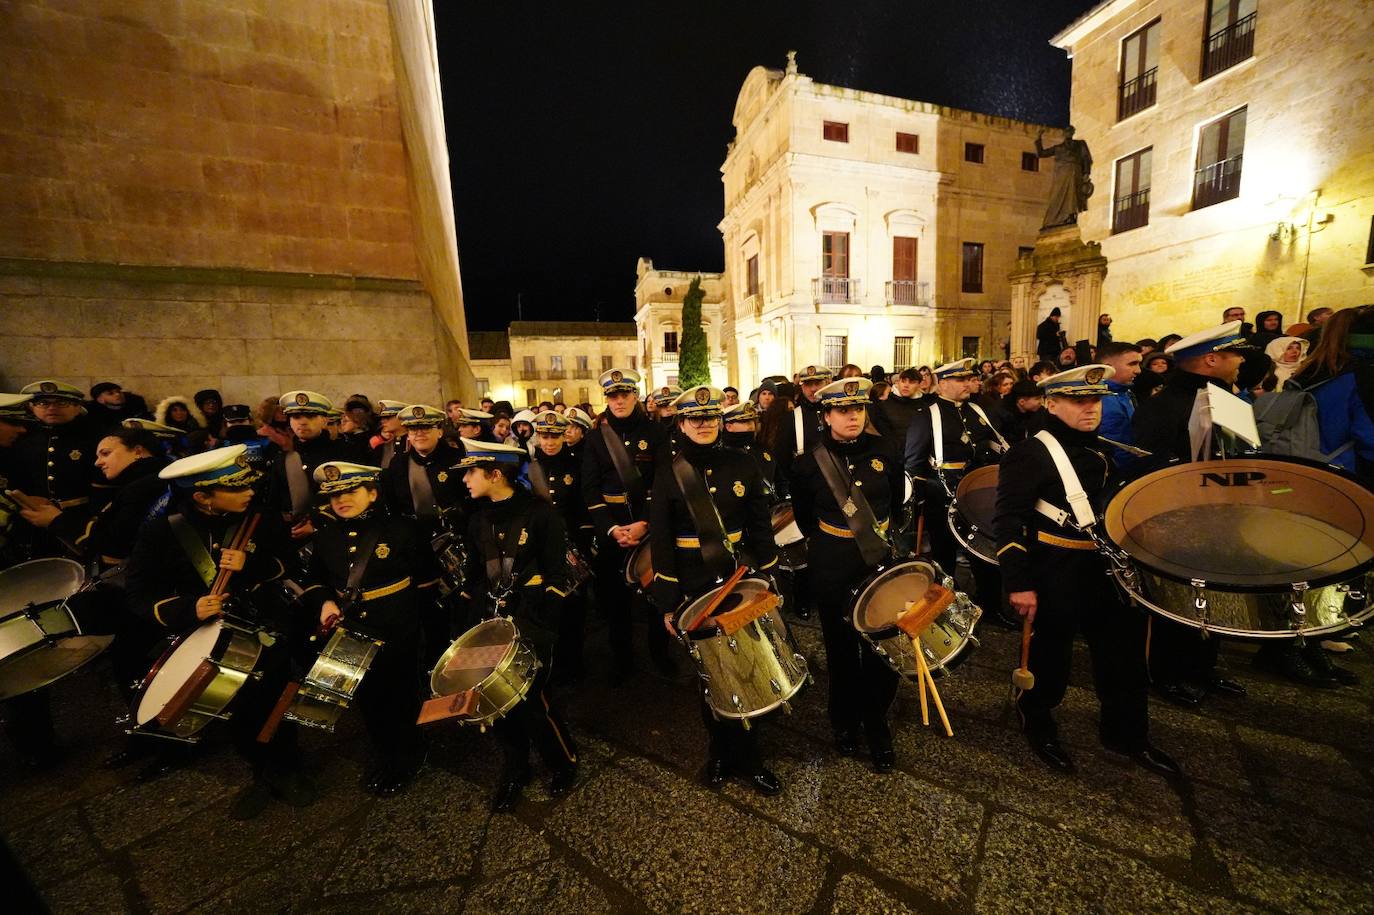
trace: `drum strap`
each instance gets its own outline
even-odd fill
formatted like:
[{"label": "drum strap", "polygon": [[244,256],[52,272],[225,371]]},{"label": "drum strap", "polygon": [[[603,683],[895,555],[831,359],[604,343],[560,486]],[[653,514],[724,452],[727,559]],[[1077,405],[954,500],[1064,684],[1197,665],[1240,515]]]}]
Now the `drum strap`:
[{"label": "drum strap", "polygon": [[299,453],[293,450],[285,455],[284,468],[290,499],[292,515],[302,519],[308,515],[311,503],[311,493],[310,484],[305,472],[303,461]]},{"label": "drum strap", "polygon": [[[207,588],[211,586],[218,574],[218,566],[201,537],[183,515],[178,513],[168,516],[168,522],[183,552]],[[226,531],[224,538],[225,544],[232,543],[243,520]]]},{"label": "drum strap", "polygon": [[527,475],[530,481],[534,494],[545,502],[553,503],[553,499],[547,474],[536,457],[527,464]]},{"label": "drum strap", "polygon": [[[1048,430],[1041,430],[1035,436],[1047,450],[1061,479],[1074,521],[1080,529],[1087,529],[1096,523],[1096,517],[1088,497],[1061,443]],[[1036,507],[1043,514],[1060,524],[1064,522],[1040,507],[1045,505],[1057,513],[1063,519],[1067,514],[1040,499]]]},{"label": "drum strap", "polygon": [[433,524],[439,520],[440,515],[432,485],[426,467],[411,457],[407,457],[409,488],[416,520]]},{"label": "drum strap", "polygon": [[373,555],[381,535],[381,524],[374,524],[371,529],[362,537],[357,545],[359,558],[352,563],[346,580],[344,601],[340,611],[346,613],[361,594],[362,581],[369,562]]},{"label": "drum strap", "polygon": [[793,410],[794,422],[794,456],[798,456],[802,455],[805,449],[804,424],[803,412],[799,406]]},{"label": "drum strap", "polygon": [[698,535],[702,560],[708,571],[719,580],[725,580],[733,573],[738,564],[723,521],[715,504],[711,499],[699,473],[683,455],[679,454],[673,459],[672,468],[675,478],[683,494],[687,509]]},{"label": "drum strap", "polygon": [[394,458],[396,453],[395,445],[394,441],[388,440],[382,447],[380,466],[383,470],[387,469]]},{"label": "drum strap", "polygon": [[938,399],[930,405],[929,413],[931,420],[933,443],[933,467],[938,470],[944,463],[943,426]]},{"label": "drum strap", "polygon": [[[517,519],[503,532],[505,537],[498,537],[496,526],[490,522],[483,524],[481,531],[481,545],[486,574],[489,584],[503,590],[512,587],[514,580],[513,571],[520,540],[526,534],[522,519]],[[508,556],[505,552],[505,544],[514,543]]]},{"label": "drum strap", "polygon": [[600,427],[604,443],[628,498],[632,516],[640,516],[645,498],[645,486],[642,476],[634,465],[619,434],[607,421]]},{"label": "drum strap", "polygon": [[968,405],[980,418],[988,428],[992,431],[997,443],[1000,447],[994,449],[1000,453],[1005,452],[1009,446],[1006,441],[991,423],[983,409],[977,404],[969,400]]},{"label": "drum strap", "polygon": [[871,507],[860,488],[854,486],[848,474],[822,441],[811,450],[817,464],[837,505],[845,516],[848,526],[853,533],[863,561],[868,565],[876,565],[887,557],[889,552],[888,545],[878,530],[877,522]]}]

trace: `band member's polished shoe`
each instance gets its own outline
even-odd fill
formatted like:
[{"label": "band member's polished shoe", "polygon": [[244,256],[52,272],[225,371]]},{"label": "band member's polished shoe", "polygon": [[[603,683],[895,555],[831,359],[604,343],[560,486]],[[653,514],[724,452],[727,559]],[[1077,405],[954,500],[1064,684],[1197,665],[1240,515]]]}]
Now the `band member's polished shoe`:
[{"label": "band member's polished shoe", "polygon": [[834,743],[836,751],[843,756],[853,757],[857,755],[859,739],[856,730],[843,729],[834,731]]},{"label": "band member's polished shoe", "polygon": [[1147,742],[1143,747],[1133,750],[1105,744],[1106,749],[1111,752],[1127,756],[1138,765],[1151,772],[1166,778],[1177,778],[1182,776],[1182,770],[1178,763],[1165,753]]},{"label": "band member's polished shoe", "polygon": [[272,791],[264,780],[255,777],[251,783],[241,790],[235,798],[229,810],[229,816],[234,820],[243,822],[255,819],[265,810],[272,797]]},{"label": "band member's polished shoe", "polygon": [[757,792],[765,796],[774,796],[781,792],[782,784],[775,774],[765,768],[761,768],[749,778],[749,782]]},{"label": "band member's polished shoe", "polygon": [[1172,683],[1156,683],[1156,689],[1160,695],[1169,701],[1183,708],[1197,708],[1201,703],[1204,696],[1203,691],[1189,683],[1180,681]]},{"label": "band member's polished shoe", "polygon": [[1303,685],[1319,688],[1338,688],[1342,682],[1332,674],[1313,666],[1306,655],[1296,644],[1295,640],[1285,640],[1284,644],[1265,644],[1255,653],[1252,662],[1255,668],[1272,673]]},{"label": "band member's polished shoe", "polygon": [[1334,664],[1326,651],[1318,645],[1310,642],[1301,649],[1302,656],[1315,671],[1333,678],[1342,685],[1353,686],[1360,684],[1360,677],[1353,672]]},{"label": "band member's polished shoe", "polygon": [[292,807],[301,808],[308,807],[318,799],[320,793],[318,785],[311,777],[299,770],[269,774],[264,780],[273,797]]},{"label": "band member's polished shoe", "polygon": [[895,752],[891,746],[881,749],[876,749],[872,751],[872,758],[874,769],[878,774],[887,774],[893,771],[895,767]]},{"label": "band member's polished shoe", "polygon": [[1239,698],[1247,695],[1247,690],[1245,686],[1237,681],[1220,676],[1213,676],[1206,689],[1210,692]]},{"label": "band member's polished shoe", "polygon": [[524,788],[530,780],[530,773],[527,768],[513,772],[503,773],[502,777],[491,803],[491,812],[496,813],[509,812],[516,806],[522,794]]},{"label": "band member's polished shoe", "polygon": [[703,783],[710,788],[719,788],[730,775],[729,766],[723,758],[713,756],[708,758],[702,774]]},{"label": "band member's polished shoe", "polygon": [[893,749],[890,731],[884,721],[875,723],[866,723],[864,728],[874,768],[880,774],[886,774],[891,772],[895,766],[895,753]]},{"label": "band member's polished shoe", "polygon": [[1027,732],[1026,736],[1029,744],[1036,756],[1050,768],[1056,771],[1068,774],[1076,772],[1076,767],[1057,737],[1057,736]]},{"label": "band member's polished shoe", "polygon": [[576,784],[577,776],[577,765],[570,765],[555,772],[549,783],[549,792],[551,796],[556,798],[566,796]]}]

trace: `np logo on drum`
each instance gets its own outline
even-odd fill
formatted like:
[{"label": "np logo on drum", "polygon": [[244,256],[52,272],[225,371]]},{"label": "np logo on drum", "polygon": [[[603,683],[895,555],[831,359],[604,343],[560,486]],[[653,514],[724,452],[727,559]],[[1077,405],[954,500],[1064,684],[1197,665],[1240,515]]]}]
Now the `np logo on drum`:
[{"label": "np logo on drum", "polygon": [[1216,473],[1205,472],[1201,474],[1201,487],[1207,487],[1209,483],[1221,486],[1246,486],[1266,479],[1267,475],[1263,472],[1253,471],[1234,471],[1236,472]]}]

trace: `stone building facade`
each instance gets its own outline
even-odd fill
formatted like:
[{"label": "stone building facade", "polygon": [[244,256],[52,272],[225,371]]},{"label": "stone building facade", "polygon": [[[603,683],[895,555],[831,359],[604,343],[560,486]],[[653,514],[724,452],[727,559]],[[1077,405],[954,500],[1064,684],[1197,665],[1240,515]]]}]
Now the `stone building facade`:
[{"label": "stone building facade", "polygon": [[696,273],[657,269],[650,260],[641,257],[636,266],[635,321],[641,346],[640,362],[647,389],[678,384],[678,352],[682,331],[682,303],[693,279],[700,277],[704,298],[702,304],[702,324],[706,335],[712,383],[720,387],[728,384],[727,347],[723,339],[724,277],[718,273]]},{"label": "stone building facade", "polygon": [[430,0],[282,0],[269,4],[231,0],[16,2],[0,14],[0,311],[0,388],[13,389],[42,376],[82,385],[110,379],[151,399],[217,386],[228,400],[250,402],[290,387],[309,387],[338,398],[356,391],[397,399],[435,401],[472,392]]},{"label": "stone building facade", "polygon": [[[969,355],[996,356],[1008,334],[1011,289],[1007,279],[1020,253],[1034,245],[1043,217],[1051,170],[1033,152],[1039,125],[818,83],[798,71],[792,54],[785,71],[754,67],[740,90],[732,119],[736,132],[723,165],[725,285],[724,323],[729,378],[744,390],[768,374],[792,372],[809,363],[881,365],[890,370]],[[1045,144],[1059,141],[1052,131]]]},{"label": "stone building facade", "polygon": [[1085,239],[1099,240],[1108,264],[1101,308],[1112,315],[1117,339],[1185,333],[1218,323],[1225,307],[1244,306],[1252,319],[1259,310],[1276,309],[1292,324],[1319,306],[1341,307],[1374,301],[1374,110],[1367,102],[1374,90],[1374,18],[1367,3],[1311,3],[1288,0],[1107,0],[1051,40],[1073,58],[1071,119],[1092,150],[1095,192],[1079,222]]},{"label": "stone building facade", "polygon": [[640,369],[635,324],[628,322],[574,322],[514,321],[505,332],[472,333],[477,396],[490,396],[497,401],[508,401],[517,409],[536,406],[540,402],[589,403],[598,411],[606,404],[598,382],[600,374],[613,368]]}]

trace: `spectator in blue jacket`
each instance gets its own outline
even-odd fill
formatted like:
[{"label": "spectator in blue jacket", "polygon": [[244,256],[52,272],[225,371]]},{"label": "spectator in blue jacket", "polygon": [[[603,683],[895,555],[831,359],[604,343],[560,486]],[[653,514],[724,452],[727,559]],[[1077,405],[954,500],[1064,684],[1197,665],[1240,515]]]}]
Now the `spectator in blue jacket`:
[{"label": "spectator in blue jacket", "polygon": [[1312,393],[1317,402],[1322,451],[1336,464],[1353,473],[1367,485],[1374,486],[1374,410],[1374,304],[1337,311],[1323,326],[1321,336],[1307,360],[1294,376],[1294,382]]},{"label": "spectator in blue jacket", "polygon": [[[1102,399],[1102,417],[1098,429],[1098,436],[1128,445],[1136,444],[1133,422],[1137,399],[1133,390],[1134,382],[1142,367],[1142,352],[1138,345],[1124,341],[1107,343],[1098,349],[1097,358],[1100,363],[1111,365],[1115,374],[1105,382],[1111,394]],[[1139,459],[1120,448],[1111,447],[1110,455],[1116,467],[1123,470]]]}]

